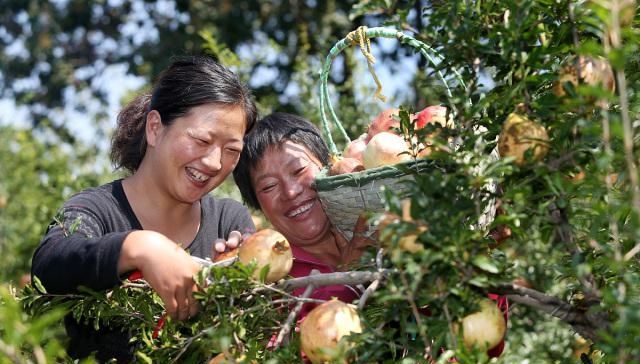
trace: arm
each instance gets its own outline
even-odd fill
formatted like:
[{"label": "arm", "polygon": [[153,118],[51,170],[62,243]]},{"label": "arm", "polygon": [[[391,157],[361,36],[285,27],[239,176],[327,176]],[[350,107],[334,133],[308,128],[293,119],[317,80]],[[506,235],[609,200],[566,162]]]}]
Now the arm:
[{"label": "arm", "polygon": [[[65,207],[60,217],[51,225],[34,255],[32,263],[32,274],[40,279],[47,290],[51,293],[66,293],[75,292],[79,286],[85,286],[95,290],[109,289],[119,284],[121,276],[136,269],[140,270],[153,289],[159,294],[169,315],[176,318],[183,319],[196,313],[197,307],[191,293],[196,288],[192,276],[198,271],[199,267],[184,250],[163,235],[155,232],[142,230],[132,230],[128,225],[104,227],[108,225],[87,207]],[[109,230],[124,230],[119,232],[106,232]]]},{"label": "arm", "polygon": [[120,281],[117,270],[117,265],[123,240],[127,233],[123,232],[105,233],[102,224],[96,216],[87,209],[77,208],[67,208],[62,210],[60,216],[52,222],[33,256],[32,263],[32,275],[40,279],[46,289],[51,293],[61,294],[75,292],[79,286],[85,286],[97,290],[107,289],[117,285]]},{"label": "arm", "polygon": [[197,289],[193,277],[201,267],[178,245],[160,233],[146,230],[140,230],[129,233],[123,243],[117,269],[119,274],[124,274],[133,270],[139,270],[149,284],[158,294],[164,302],[166,312],[173,318],[184,320],[196,314],[198,310],[197,302],[194,298],[192,293]]}]

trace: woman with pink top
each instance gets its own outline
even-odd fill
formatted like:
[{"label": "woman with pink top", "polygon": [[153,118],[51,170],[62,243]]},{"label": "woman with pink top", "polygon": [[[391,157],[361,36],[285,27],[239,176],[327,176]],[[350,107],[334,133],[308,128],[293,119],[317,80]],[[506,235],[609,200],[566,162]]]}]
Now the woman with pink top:
[{"label": "woman with pink top", "polygon": [[[350,263],[356,261],[373,242],[357,232],[351,241],[347,241],[331,224],[313,187],[314,180],[323,167],[329,163],[329,151],[317,127],[301,117],[286,113],[273,113],[260,120],[246,136],[239,162],[233,174],[244,200],[249,206],[261,210],[276,230],[283,234],[291,244],[294,260],[290,275],[294,277],[307,277],[314,268],[321,273],[330,273],[346,269]],[[360,297],[361,289],[348,285],[335,285],[316,288],[309,298],[325,300],[335,297],[349,304]],[[308,303],[304,305],[298,318],[303,318],[316,305]],[[504,341],[488,352],[492,356],[500,355],[504,346]],[[361,217],[353,231],[363,232],[367,221]],[[506,298],[496,296],[491,298],[498,301],[500,308],[506,308]],[[305,288],[297,289],[294,294],[301,295]]]}]

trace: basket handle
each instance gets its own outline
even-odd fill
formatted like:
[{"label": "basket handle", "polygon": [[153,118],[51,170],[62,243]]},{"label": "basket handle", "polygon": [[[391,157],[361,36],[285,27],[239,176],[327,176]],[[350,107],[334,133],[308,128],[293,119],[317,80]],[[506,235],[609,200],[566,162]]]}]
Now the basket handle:
[{"label": "basket handle", "polygon": [[[323,65],[320,76],[320,116],[323,132],[325,135],[330,152],[335,156],[339,153],[331,134],[329,123],[331,121],[340,133],[343,138],[349,143],[351,141],[335,112],[330,99],[327,86],[330,69],[333,60],[344,50],[350,46],[357,44],[350,35],[337,42],[330,50]],[[380,27],[370,28],[363,27],[364,31],[358,34],[363,34],[368,38],[378,37],[391,38],[396,38],[402,44],[410,46],[418,50],[432,65],[437,66],[436,60],[441,62],[444,58],[434,49],[409,35],[405,34],[394,29],[384,28]],[[448,83],[442,73],[438,70],[436,71],[438,78],[442,81],[445,86],[448,98],[452,96]],[[460,74],[455,70],[453,71],[456,78],[466,90],[466,86]],[[327,112],[327,108],[330,116],[330,121]]]}]

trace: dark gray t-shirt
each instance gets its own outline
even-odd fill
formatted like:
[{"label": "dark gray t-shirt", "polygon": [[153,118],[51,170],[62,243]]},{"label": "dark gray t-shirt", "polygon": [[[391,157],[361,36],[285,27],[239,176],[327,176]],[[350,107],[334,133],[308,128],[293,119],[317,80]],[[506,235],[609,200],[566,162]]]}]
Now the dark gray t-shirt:
[{"label": "dark gray t-shirt", "polygon": [[[117,180],[102,186],[85,190],[67,200],[45,234],[32,259],[32,275],[38,277],[49,293],[74,293],[80,285],[96,290],[102,290],[112,288],[121,283],[122,278],[117,275],[117,267],[122,245],[125,238],[131,231],[142,229],[124,193],[121,180]],[[231,199],[218,199],[208,195],[201,199],[201,221],[199,230],[194,240],[187,249],[191,255],[203,258],[210,257],[213,243],[217,238],[227,238],[231,231],[253,232],[255,228],[249,212],[241,203]],[[93,346],[86,343],[74,342],[81,338],[85,340],[90,339],[81,327],[69,327],[70,322],[67,318],[67,330],[71,338],[70,354],[81,346]],[[95,342],[99,350],[101,345],[98,337],[94,337]],[[73,332],[80,329],[78,336],[75,340]],[[118,336],[124,336],[119,331]]]}]

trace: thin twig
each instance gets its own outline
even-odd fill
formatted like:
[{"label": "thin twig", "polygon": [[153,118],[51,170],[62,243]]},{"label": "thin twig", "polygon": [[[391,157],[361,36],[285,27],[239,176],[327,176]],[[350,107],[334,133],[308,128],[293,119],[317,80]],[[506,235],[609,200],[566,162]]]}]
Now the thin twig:
[{"label": "thin twig", "polygon": [[445,300],[443,307],[443,311],[448,322],[448,327],[450,332],[452,336],[453,344],[454,347],[457,347],[457,336],[456,336],[454,328],[452,319],[449,311],[447,302]]},{"label": "thin twig", "polygon": [[[620,110],[622,119],[623,133],[623,142],[625,159],[628,171],[632,194],[632,205],[637,218],[640,218],[640,188],[636,166],[633,153],[633,130],[629,114],[629,106],[626,82],[626,78],[623,65],[615,70],[614,74],[618,88]],[[620,5],[619,1],[614,1],[611,13],[612,19],[611,26],[608,30],[611,44],[614,50],[619,50],[622,46],[620,26],[619,19]],[[636,246],[629,252],[625,256],[625,260],[631,259],[637,252],[630,254],[629,253],[640,248],[640,241],[636,240]],[[609,54],[609,50],[605,49],[607,57]]]},{"label": "thin twig", "polygon": [[11,361],[11,362],[20,364],[23,363],[28,363],[30,362],[26,360],[21,357],[16,350],[15,347],[8,345],[0,338],[0,352],[7,356]]},{"label": "thin twig", "polygon": [[358,303],[358,309],[363,309],[367,300],[371,294],[373,294],[377,289],[380,283],[380,279],[376,279],[367,287],[365,291],[362,295]]},{"label": "thin twig", "polygon": [[402,282],[406,290],[407,295],[407,299],[409,303],[417,325],[419,330],[420,336],[422,337],[427,354],[431,356],[431,346],[428,339],[426,331],[422,323],[421,315],[415,302],[414,296],[405,275],[403,271],[400,271],[400,277]]},{"label": "thin twig", "polygon": [[[289,334],[294,323],[296,318],[301,310],[305,302],[301,301],[296,304],[296,305],[292,311],[288,315],[287,319],[279,332],[276,340],[274,344],[276,348],[280,346],[283,342],[285,337]],[[304,292],[300,297],[303,298],[307,298],[311,295],[315,288],[313,284],[307,286]],[[319,270],[313,269],[308,276],[312,276],[319,274]]]},{"label": "thin twig", "polygon": [[375,260],[376,266],[376,268],[380,271],[382,270],[383,264],[384,248],[380,248],[377,252]]}]

